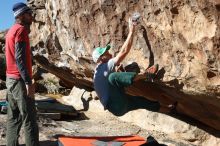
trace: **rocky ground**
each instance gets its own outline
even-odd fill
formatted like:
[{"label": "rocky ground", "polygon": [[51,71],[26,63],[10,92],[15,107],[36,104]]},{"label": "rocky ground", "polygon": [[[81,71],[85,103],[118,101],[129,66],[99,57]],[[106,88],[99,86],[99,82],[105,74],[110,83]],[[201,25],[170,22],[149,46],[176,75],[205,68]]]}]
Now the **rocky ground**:
[{"label": "rocky ground", "polygon": [[[39,118],[40,142],[41,146],[57,146],[57,139],[56,139],[58,135],[62,135],[83,136],[109,136],[126,135],[130,135],[135,134],[146,138],[152,135],[159,143],[171,146],[186,146],[190,145],[189,143],[175,139],[169,138],[165,134],[153,131],[148,131],[139,127],[126,122],[123,122],[112,116],[108,114],[103,115],[92,112],[85,112],[76,117],[72,119],[63,119],[58,121],[50,120],[52,119]],[[5,145],[6,115],[0,114],[0,141],[1,145]],[[20,137],[20,144],[24,144],[24,134],[22,129]]]},{"label": "rocky ground", "polygon": [[[155,131],[149,131],[131,123],[122,121],[108,112],[96,112],[87,111],[83,112],[79,112],[78,116],[70,117],[64,117],[60,120],[54,120],[46,118],[40,117],[38,119],[39,130],[40,140],[40,146],[57,146],[57,136],[61,135],[84,136],[107,136],[138,135],[142,137],[147,139],[147,137],[151,136],[155,138],[159,143],[164,144],[170,146],[186,146],[193,145],[188,142],[178,139],[173,139],[166,134],[161,132]],[[0,114],[0,145],[5,146],[6,142],[6,126],[7,116],[4,114]],[[20,133],[20,137],[19,142],[24,145],[24,133],[22,128]],[[5,96],[5,90],[1,90],[0,95],[0,99],[3,99]]]}]

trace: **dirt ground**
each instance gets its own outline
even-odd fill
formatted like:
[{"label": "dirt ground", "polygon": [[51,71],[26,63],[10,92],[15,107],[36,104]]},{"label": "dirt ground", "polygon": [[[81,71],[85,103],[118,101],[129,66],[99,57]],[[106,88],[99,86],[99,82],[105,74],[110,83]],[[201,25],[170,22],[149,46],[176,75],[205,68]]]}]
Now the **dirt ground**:
[{"label": "dirt ground", "polygon": [[[97,112],[85,111],[80,113],[73,117],[67,116],[63,117],[59,120],[53,120],[48,118],[38,117],[39,132],[40,142],[40,146],[58,146],[57,139],[58,135],[77,136],[117,136],[134,135],[138,135],[146,139],[151,136],[157,140],[161,144],[169,146],[193,146],[186,141],[178,139],[174,139],[163,133],[156,131],[148,131],[140,127],[127,122],[122,121],[108,112]],[[6,132],[7,114],[0,114],[0,146],[5,146],[6,142]],[[24,133],[22,128],[20,134],[19,143],[24,146]],[[6,92],[0,91],[0,99],[4,99]]]},{"label": "dirt ground", "polygon": [[[56,141],[57,141],[56,137],[59,135],[85,136],[104,136],[102,135],[108,136],[127,135],[136,134],[141,135],[145,137],[146,137],[150,134],[148,132],[136,126],[120,121],[113,117],[104,115],[98,115],[95,113],[88,112],[86,113],[82,113],[78,116],[71,119],[69,118],[63,118],[62,120],[56,121],[49,119],[41,118],[40,117],[38,122],[39,126],[40,136],[40,143],[42,146],[46,145],[55,146],[57,145]],[[7,115],[0,115],[0,126],[1,124],[0,133],[1,133],[0,138],[1,144],[5,145],[6,119]],[[20,144],[24,144],[23,129],[22,129],[20,137]]]},{"label": "dirt ground", "polygon": [[[109,114],[104,114],[89,112],[86,112],[78,114],[80,115],[70,118],[64,117],[60,120],[57,121],[40,117],[38,121],[40,134],[40,146],[57,146],[57,138],[59,135],[78,136],[114,136],[131,135],[135,134],[147,139],[147,137],[151,136],[155,138],[159,143],[171,146],[183,146],[190,145],[185,142],[178,141],[168,137],[165,134],[154,131],[148,131],[130,123],[123,122],[119,120],[115,117]],[[6,124],[7,116],[0,113],[0,142],[1,146],[5,145],[6,128]],[[19,140],[20,144],[24,145],[24,133],[22,128],[20,134],[20,138]]]}]

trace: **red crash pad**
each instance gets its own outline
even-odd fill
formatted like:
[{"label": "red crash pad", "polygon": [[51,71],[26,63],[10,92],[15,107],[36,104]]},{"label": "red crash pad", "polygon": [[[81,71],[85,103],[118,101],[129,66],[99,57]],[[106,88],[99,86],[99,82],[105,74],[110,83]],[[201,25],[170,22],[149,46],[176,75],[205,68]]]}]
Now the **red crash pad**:
[{"label": "red crash pad", "polygon": [[138,146],[146,143],[146,140],[143,138],[139,136],[135,135],[130,135],[132,136],[119,136],[95,137],[90,137],[72,136],[71,137],[63,136],[59,137],[58,140],[59,146],[98,146],[103,145],[114,146],[114,145],[121,146],[119,145],[128,146]]}]

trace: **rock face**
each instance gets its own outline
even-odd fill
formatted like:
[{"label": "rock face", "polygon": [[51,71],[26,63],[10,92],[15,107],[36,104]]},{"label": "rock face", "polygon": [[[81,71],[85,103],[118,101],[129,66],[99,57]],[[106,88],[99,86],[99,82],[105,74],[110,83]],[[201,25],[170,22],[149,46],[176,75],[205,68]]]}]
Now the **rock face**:
[{"label": "rock face", "polygon": [[75,63],[72,64],[67,61],[72,60],[79,61],[79,57],[86,57],[91,58],[91,53],[95,47],[103,46],[109,43],[112,45],[112,51],[117,53],[126,38],[128,31],[127,21],[131,14],[136,11],[140,12],[142,19],[141,23],[137,28],[137,32],[132,51],[125,62],[134,61],[138,63],[141,67],[145,68],[154,62],[159,63],[161,67],[165,70],[163,81],[169,83],[177,88],[189,91],[204,92],[220,92],[220,78],[219,74],[220,64],[219,60],[220,56],[218,52],[220,45],[219,38],[220,34],[219,21],[219,1],[215,0],[189,1],[184,0],[182,1],[174,0],[168,1],[148,1],[128,0],[130,1],[105,0],[81,1],[83,0],[72,1],[56,0],[58,1],[47,0],[49,1],[38,0],[29,2],[36,10],[36,21],[33,26],[32,37],[33,45],[42,45],[38,49],[44,47],[48,54],[48,58],[54,60],[61,66],[65,63],[69,65],[69,68],[74,69]]},{"label": "rock face", "polygon": [[[134,61],[138,63],[142,70],[148,66],[159,62],[160,68],[158,78],[158,82],[152,85],[150,84],[144,96],[147,97],[165,96],[178,101],[177,111],[190,116],[220,131],[220,102],[219,98],[220,94],[220,52],[220,20],[219,16],[220,12],[220,4],[218,0],[204,0],[200,1],[196,0],[189,1],[185,0],[158,1],[120,0],[98,0],[88,1],[78,0],[74,1],[58,0],[54,1],[36,0],[29,2],[35,13],[35,21],[32,27],[31,40],[36,53],[40,53],[36,59],[38,63],[51,72],[64,80],[68,86],[77,86],[83,88],[92,89],[92,78],[94,66],[91,60],[91,53],[95,47],[107,45],[105,44],[110,43],[112,47],[111,51],[116,54],[125,40],[128,33],[127,19],[137,10],[141,15],[141,22],[137,27],[134,41],[131,52],[124,62],[124,64]],[[40,60],[46,59],[53,65],[57,66],[53,68],[49,67]],[[146,87],[145,83],[141,83],[143,86],[133,87],[133,93],[139,92],[139,87]],[[151,96],[148,92],[152,92]]]},{"label": "rock face", "polygon": [[[131,52],[124,62],[124,64],[131,62],[137,62],[142,70],[148,66],[159,62],[160,68],[158,75],[158,81],[154,83],[148,83],[140,82],[138,87],[136,86],[131,87],[133,93],[139,93],[146,97],[154,98],[160,96],[164,96],[178,101],[177,112],[190,116],[215,129],[220,131],[220,52],[220,2],[217,0],[169,0],[162,1],[156,0],[152,1],[130,0],[94,0],[90,1],[80,0],[71,1],[61,0],[28,0],[29,5],[34,9],[35,16],[35,20],[32,26],[31,39],[35,57],[35,61],[48,71],[60,78],[65,86],[70,87],[75,86],[89,90],[93,90],[92,78],[93,74],[94,64],[91,59],[91,53],[95,47],[103,46],[110,42],[112,49],[112,53],[117,53],[125,40],[128,33],[127,19],[137,10],[141,15],[141,22],[137,27],[134,41]],[[143,93],[141,91],[150,91]]]}]

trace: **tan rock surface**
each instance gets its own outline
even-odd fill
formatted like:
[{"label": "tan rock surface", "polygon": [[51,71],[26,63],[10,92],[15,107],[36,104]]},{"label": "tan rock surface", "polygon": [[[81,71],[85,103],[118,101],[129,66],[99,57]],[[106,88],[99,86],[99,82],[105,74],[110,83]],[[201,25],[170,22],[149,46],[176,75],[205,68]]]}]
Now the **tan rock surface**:
[{"label": "tan rock surface", "polygon": [[[177,109],[178,113],[186,115],[195,119],[213,128],[219,133],[220,117],[220,57],[219,53],[220,45],[220,4],[219,0],[194,0],[190,1],[186,0],[143,1],[133,0],[98,0],[88,1],[78,0],[74,1],[58,0],[29,0],[28,2],[35,12],[35,21],[32,26],[31,38],[36,62],[51,73],[59,77],[63,82],[65,86],[71,88],[75,86],[91,91],[93,88],[92,79],[94,64],[91,59],[91,53],[96,46],[103,46],[110,42],[112,46],[112,52],[115,53],[120,49],[127,35],[128,31],[127,21],[131,14],[136,11],[140,12],[142,19],[136,31],[135,40],[131,52],[124,62],[124,64],[134,61],[138,63],[142,70],[148,66],[156,63],[160,63],[160,69],[158,75],[158,81],[153,84],[149,83],[140,83],[142,88],[131,87],[134,94],[145,94],[142,96],[156,98],[162,94],[179,102]],[[1,47],[4,42],[4,33],[0,33],[1,37]],[[137,91],[141,90],[150,92],[145,93]]]},{"label": "tan rock surface", "polygon": [[[120,117],[119,118],[120,120],[125,121],[138,126],[148,131],[160,132],[164,133],[167,137],[182,141],[187,141],[189,146],[191,143],[192,145],[207,146],[216,146],[220,144],[220,140],[216,131],[209,130],[202,125],[197,123],[191,119],[183,118],[174,118],[169,115],[153,112],[143,109],[139,109],[137,110],[131,111]],[[74,106],[77,110],[81,111],[85,111],[94,112],[98,115],[105,115],[114,116],[110,112],[103,110],[103,106],[101,105],[100,101],[94,99],[95,94],[90,92],[86,92],[85,90],[81,89],[73,88],[69,96],[64,96],[59,100],[65,103]],[[165,139],[162,138],[162,141],[166,141]],[[173,144],[169,143],[168,145],[170,146]],[[178,145],[176,142],[174,145]],[[160,139],[159,137],[156,138]]]},{"label": "tan rock surface", "polygon": [[[220,92],[219,84],[219,79],[220,57],[218,52],[220,44],[219,11],[219,2],[206,0],[200,1],[196,0],[192,1],[167,0],[162,2],[156,1],[109,1],[111,0],[100,1],[96,0],[92,1],[68,1],[60,0],[54,1],[50,0],[46,1],[36,0],[38,1],[29,1],[30,5],[35,9],[36,16],[36,20],[32,27],[31,39],[36,52],[39,53],[44,49],[47,55],[46,56],[50,63],[59,66],[59,68],[48,66],[40,56],[35,59],[45,68],[62,79],[69,88],[75,85],[81,88],[92,90],[92,77],[94,66],[91,60],[91,53],[95,47],[109,43],[112,45],[112,52],[117,52],[122,45],[128,32],[127,20],[133,12],[139,11],[142,17],[141,22],[137,28],[133,47],[131,52],[123,64],[133,61],[137,62],[143,71],[149,64],[160,63],[160,75],[158,84],[149,89],[155,93],[153,99],[161,90],[167,96],[179,102],[178,107],[178,112],[188,115],[220,131],[219,122],[220,116],[218,111],[220,110],[220,102],[218,97]],[[152,96],[146,93],[145,97]],[[136,94],[139,90],[134,88]],[[145,84],[140,87],[144,89]],[[201,110],[203,106],[207,107]]]}]

